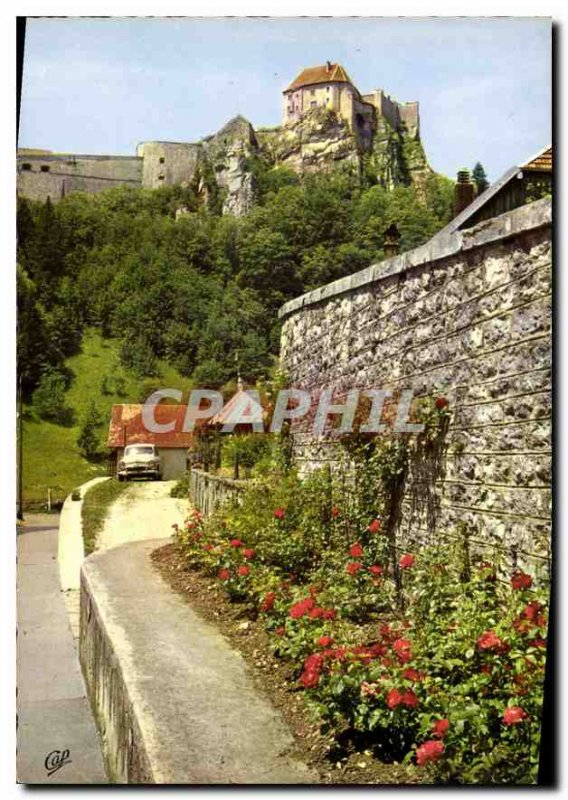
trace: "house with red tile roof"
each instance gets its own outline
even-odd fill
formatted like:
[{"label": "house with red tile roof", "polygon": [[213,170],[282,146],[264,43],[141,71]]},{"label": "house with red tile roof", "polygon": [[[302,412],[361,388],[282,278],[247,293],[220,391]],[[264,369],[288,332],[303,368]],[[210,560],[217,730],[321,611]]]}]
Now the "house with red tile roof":
[{"label": "house with red tile roof", "polygon": [[116,465],[123,455],[125,446],[136,444],[153,444],[157,446],[162,460],[162,476],[164,480],[178,479],[184,476],[188,462],[188,451],[194,442],[192,434],[183,430],[187,407],[183,405],[160,403],[154,407],[153,414],[156,426],[162,428],[160,431],[148,430],[142,412],[143,404],[116,404],[112,406],[107,443],[112,452],[112,460]]}]

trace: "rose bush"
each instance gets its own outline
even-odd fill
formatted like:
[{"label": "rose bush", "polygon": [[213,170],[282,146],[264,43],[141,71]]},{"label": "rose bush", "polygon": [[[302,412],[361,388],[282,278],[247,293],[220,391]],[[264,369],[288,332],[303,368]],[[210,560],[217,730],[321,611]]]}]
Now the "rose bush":
[{"label": "rose bush", "polygon": [[[246,492],[240,507],[225,508],[206,521],[194,511],[184,525],[174,528],[174,537],[190,568],[199,569],[219,582],[231,601],[243,603],[250,615],[261,619],[270,633],[274,654],[289,661],[297,684],[329,733],[339,736],[349,731],[361,738],[379,759],[402,761],[429,782],[534,784],[537,772],[547,627],[547,588],[520,568],[508,574],[505,566],[470,553],[468,533],[460,527],[434,546],[399,549],[369,475],[377,481],[396,483],[405,458],[398,445],[375,450],[390,455],[385,465],[371,455],[371,468],[359,488],[334,482],[324,470],[301,480],[292,472],[263,479]],[[447,420],[448,402],[443,398],[429,416]]]}]

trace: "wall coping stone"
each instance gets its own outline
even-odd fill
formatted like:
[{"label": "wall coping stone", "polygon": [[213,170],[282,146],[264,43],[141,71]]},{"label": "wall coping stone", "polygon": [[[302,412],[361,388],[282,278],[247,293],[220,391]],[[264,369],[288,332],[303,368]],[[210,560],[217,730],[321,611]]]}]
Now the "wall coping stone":
[{"label": "wall coping stone", "polygon": [[552,221],[552,201],[548,197],[512,210],[489,220],[485,220],[471,228],[444,235],[437,234],[424,244],[417,248],[373,265],[307,293],[284,304],[279,311],[279,318],[284,319],[306,307],[320,303],[386,279],[414,268],[454,256],[461,252],[468,251],[509,238],[516,235],[550,225]]}]

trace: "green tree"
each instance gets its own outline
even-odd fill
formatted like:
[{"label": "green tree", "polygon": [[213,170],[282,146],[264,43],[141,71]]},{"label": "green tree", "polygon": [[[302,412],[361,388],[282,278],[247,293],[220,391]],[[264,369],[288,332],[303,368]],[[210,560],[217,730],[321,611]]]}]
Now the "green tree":
[{"label": "green tree", "polygon": [[52,369],[47,369],[44,373],[39,382],[38,386],[33,395],[33,404],[40,417],[43,419],[62,424],[69,423],[69,412],[65,406],[66,378],[59,372]]},{"label": "green tree", "polygon": [[489,184],[484,167],[480,162],[477,162],[474,167],[472,171],[472,177],[477,187],[477,194],[480,194],[488,188]]},{"label": "green tree", "polygon": [[101,453],[100,446],[100,440],[98,430],[102,422],[102,418],[96,406],[95,402],[91,400],[87,408],[80,430],[77,443],[82,454],[89,460],[94,460],[98,459]]}]

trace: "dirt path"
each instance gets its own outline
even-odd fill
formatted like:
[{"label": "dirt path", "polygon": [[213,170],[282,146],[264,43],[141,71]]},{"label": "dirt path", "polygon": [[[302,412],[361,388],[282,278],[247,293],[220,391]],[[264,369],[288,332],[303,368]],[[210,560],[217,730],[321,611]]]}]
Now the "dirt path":
[{"label": "dirt path", "polygon": [[173,523],[181,523],[187,514],[189,507],[188,500],[169,497],[170,490],[175,485],[175,481],[138,481],[132,483],[121,497],[111,506],[106,521],[97,541],[97,550],[109,549],[128,542],[171,537]]}]

